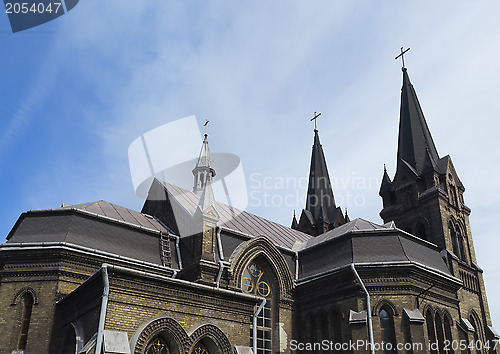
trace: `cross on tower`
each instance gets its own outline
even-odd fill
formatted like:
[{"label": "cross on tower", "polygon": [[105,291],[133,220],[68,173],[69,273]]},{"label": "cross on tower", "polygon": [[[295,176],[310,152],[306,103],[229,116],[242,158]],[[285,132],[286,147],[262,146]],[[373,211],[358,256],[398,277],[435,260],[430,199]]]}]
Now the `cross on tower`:
[{"label": "cross on tower", "polygon": [[205,131],[205,135],[207,135],[207,126],[209,122],[210,121],[206,119],[206,122],[204,123]]},{"label": "cross on tower", "polygon": [[404,70],[405,66],[404,59],[404,54],[410,50],[410,48],[407,48],[407,49],[403,51],[403,48],[405,47],[401,47],[401,53],[397,56],[395,57],[396,61],[400,56],[402,59],[402,67]]},{"label": "cross on tower", "polygon": [[312,121],[314,120],[315,126],[315,130],[317,130],[317,119],[321,114],[322,113],[318,113],[314,112],[314,117],[309,120]]}]

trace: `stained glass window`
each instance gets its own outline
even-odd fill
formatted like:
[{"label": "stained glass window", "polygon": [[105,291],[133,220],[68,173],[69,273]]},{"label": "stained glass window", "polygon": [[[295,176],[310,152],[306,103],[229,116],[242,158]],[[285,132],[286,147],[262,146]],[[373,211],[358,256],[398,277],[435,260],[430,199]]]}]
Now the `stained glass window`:
[{"label": "stained glass window", "polygon": [[266,298],[267,301],[264,307],[257,316],[257,354],[268,354],[272,352],[272,294],[271,287],[266,275],[258,263],[253,262],[248,265],[243,275],[242,284],[242,290],[247,293],[254,294]]},{"label": "stained glass window", "polygon": [[165,341],[161,338],[158,337],[152,341],[151,342],[146,349],[146,354],[170,354],[170,351],[168,346]]}]

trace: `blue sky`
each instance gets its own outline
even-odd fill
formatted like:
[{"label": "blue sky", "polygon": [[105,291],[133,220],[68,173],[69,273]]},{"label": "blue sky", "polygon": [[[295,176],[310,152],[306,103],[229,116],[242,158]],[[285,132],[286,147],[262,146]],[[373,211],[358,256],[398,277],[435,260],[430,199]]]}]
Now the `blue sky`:
[{"label": "blue sky", "polygon": [[[228,152],[241,157],[249,192],[254,192],[248,211],[289,226],[294,208],[298,213],[304,206],[305,188],[282,185],[281,180],[300,181],[307,177],[314,128],[309,119],[315,111],[322,112],[319,129],[338,204],[349,209],[349,216],[380,222],[381,201],[377,194],[385,162],[391,177],[395,170],[402,64],[394,59],[402,45],[411,48],[405,60],[440,155],[450,154],[459,175],[466,188],[465,201],[472,210],[471,223],[479,266],[483,267],[493,324],[500,328],[500,305],[493,300],[500,294],[497,223],[499,216],[500,189],[498,185],[499,157],[500,68],[497,63],[500,52],[499,1],[412,1],[251,1],[239,2],[205,1],[81,1],[72,11],[56,20],[23,32],[12,34],[6,16],[0,16],[0,85],[0,181],[2,186],[0,232],[5,237],[22,211],[102,199],[140,211],[143,201],[134,195],[126,151],[131,142],[142,134],[161,125],[194,114],[202,125],[206,117],[210,122],[210,147],[213,152]],[[294,205],[265,205],[263,191],[277,201],[293,194]],[[264,180],[272,182],[267,188],[256,188]]]}]

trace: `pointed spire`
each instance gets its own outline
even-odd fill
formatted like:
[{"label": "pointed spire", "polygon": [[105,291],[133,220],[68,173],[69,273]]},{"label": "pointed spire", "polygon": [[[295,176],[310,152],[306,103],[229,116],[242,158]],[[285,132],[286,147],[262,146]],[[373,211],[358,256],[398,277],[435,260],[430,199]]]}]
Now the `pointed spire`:
[{"label": "pointed spire", "polygon": [[298,222],[296,218],[296,214],[294,209],[294,213],[291,227],[293,229],[297,229],[298,227]]},{"label": "pointed spire", "polygon": [[203,212],[207,210],[212,206],[215,210],[216,203],[212,187],[212,177],[208,178],[201,194],[201,195],[198,206],[201,210]]},{"label": "pointed spire", "polygon": [[344,218],[346,223],[350,222],[350,219],[348,215],[348,211],[346,207],[345,214]]},{"label": "pointed spire", "polygon": [[213,178],[216,174],[214,169],[211,166],[210,152],[208,142],[208,135],[205,133],[200,154],[196,166],[192,171],[194,178],[194,183],[193,192],[197,193],[200,197],[198,205],[198,209],[203,213],[207,211],[212,206],[217,215],[216,206],[216,201],[214,195],[212,186]]},{"label": "pointed spire", "polygon": [[208,142],[208,136],[209,135],[205,134],[202,146],[198,160],[196,165],[192,172],[194,176],[194,182],[193,191],[200,196],[208,180],[211,182],[212,178],[216,175],[215,170],[211,167],[211,163],[210,152]]},{"label": "pointed spire", "polygon": [[403,160],[416,171],[418,175],[422,174],[426,168],[434,168],[435,163],[439,160],[439,156],[428,127],[422,110],[415,91],[410,81],[406,68],[403,68],[403,83],[401,97],[400,117],[398,147],[398,170]]},{"label": "pointed spire", "polygon": [[380,196],[383,196],[384,194],[392,189],[392,182],[387,172],[386,166],[384,163],[384,172],[379,193]]},{"label": "pointed spire", "polygon": [[331,185],[325,158],[319,137],[318,130],[315,129],[314,143],[312,149],[312,153],[310,169],[309,180],[306,203],[306,210],[310,211],[316,224],[320,220],[334,220],[335,218],[334,212],[336,207],[333,191]]}]

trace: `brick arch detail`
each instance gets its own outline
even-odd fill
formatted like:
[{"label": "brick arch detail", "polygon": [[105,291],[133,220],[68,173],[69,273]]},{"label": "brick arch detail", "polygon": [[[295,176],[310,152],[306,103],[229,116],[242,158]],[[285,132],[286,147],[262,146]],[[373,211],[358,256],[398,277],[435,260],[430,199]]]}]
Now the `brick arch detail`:
[{"label": "brick arch detail", "polygon": [[142,354],[144,353],[149,342],[156,336],[162,333],[168,333],[176,343],[168,343],[177,345],[179,353],[186,353],[191,346],[192,342],[190,338],[182,326],[174,319],[166,316],[157,316],[142,324],[133,335],[131,339],[131,348],[134,354]]},{"label": "brick arch detail", "polygon": [[233,354],[232,346],[229,340],[222,330],[214,324],[210,323],[206,323],[197,326],[193,328],[189,332],[189,336],[191,343],[190,348],[188,352],[192,353],[195,345],[200,341],[204,339],[209,339],[217,347],[218,353],[223,354]]},{"label": "brick arch detail", "polygon": [[374,316],[378,316],[379,313],[383,306],[387,306],[391,311],[392,312],[392,316],[398,316],[399,314],[396,307],[393,303],[388,300],[384,300],[386,299],[379,301],[373,308],[373,314]]},{"label": "brick arch detail", "polygon": [[293,279],[287,264],[284,258],[274,244],[271,243],[266,237],[260,236],[244,243],[237,248],[232,254],[230,259],[232,264],[231,267],[235,287],[240,287],[241,281],[245,268],[249,262],[258,257],[262,257],[266,259],[272,267],[278,281],[280,300],[291,300],[293,288]]},{"label": "brick arch detail", "polygon": [[29,286],[27,286],[22,288],[14,295],[14,296],[12,300],[11,305],[16,305],[18,299],[25,295],[28,292],[32,295],[34,303],[32,304],[37,305],[38,305],[38,295],[34,289]]}]

